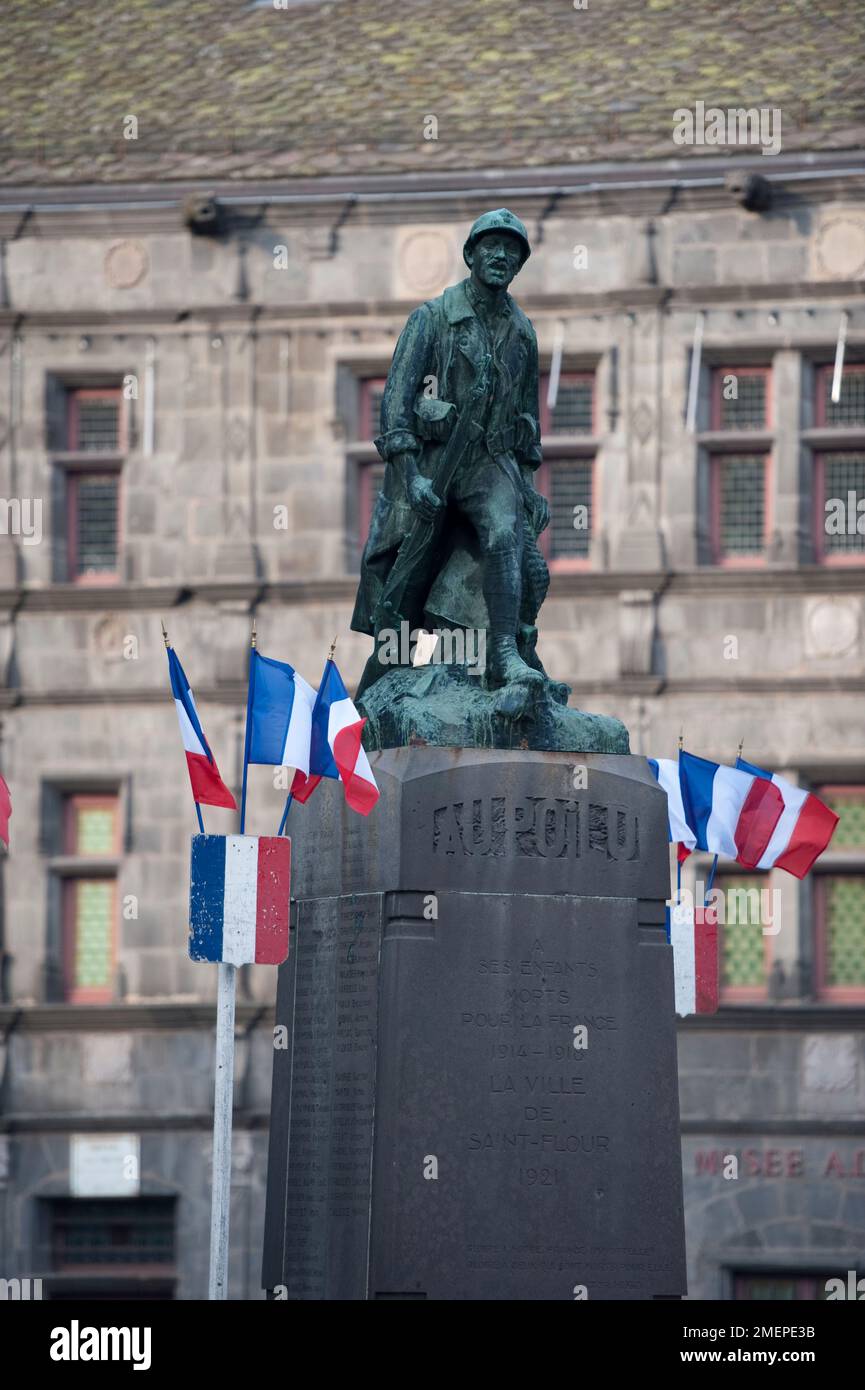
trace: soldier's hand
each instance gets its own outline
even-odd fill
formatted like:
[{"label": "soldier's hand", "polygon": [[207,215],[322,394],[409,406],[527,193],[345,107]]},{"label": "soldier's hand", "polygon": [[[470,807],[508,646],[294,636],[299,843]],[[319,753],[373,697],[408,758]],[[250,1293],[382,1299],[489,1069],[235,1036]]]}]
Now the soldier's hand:
[{"label": "soldier's hand", "polygon": [[409,482],[407,492],[409,503],[417,515],[428,521],[433,521],[444,504],[435,492],[431,482],[421,475],[416,475]]}]

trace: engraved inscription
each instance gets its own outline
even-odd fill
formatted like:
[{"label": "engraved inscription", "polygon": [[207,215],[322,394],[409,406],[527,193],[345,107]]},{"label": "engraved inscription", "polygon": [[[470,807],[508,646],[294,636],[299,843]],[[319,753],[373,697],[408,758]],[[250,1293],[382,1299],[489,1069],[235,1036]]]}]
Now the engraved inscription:
[{"label": "engraved inscription", "polygon": [[363,1248],[366,1238],[370,1180],[369,1167],[374,1103],[374,1054],[372,1045],[377,1025],[377,965],[380,925],[377,897],[360,896],[342,901],[337,922],[332,904],[307,905],[299,923],[294,964],[292,1090],[286,1201],[285,1281],[289,1298],[316,1299],[324,1296],[331,1255],[329,1247],[334,1218],[338,1218],[344,1245]]},{"label": "engraved inscription", "polygon": [[449,803],[435,808],[433,817],[432,850],[435,855],[449,857],[503,857],[554,859],[578,859],[586,850],[603,854],[608,861],[625,862],[640,859],[639,823],[635,812],[628,806],[565,798],[529,797],[514,799],[499,796]]}]

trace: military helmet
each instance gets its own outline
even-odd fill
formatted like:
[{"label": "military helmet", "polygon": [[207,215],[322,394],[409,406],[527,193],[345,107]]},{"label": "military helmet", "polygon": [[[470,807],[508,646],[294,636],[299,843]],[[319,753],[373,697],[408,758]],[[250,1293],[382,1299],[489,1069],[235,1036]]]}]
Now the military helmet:
[{"label": "military helmet", "polygon": [[525,226],[519,218],[505,207],[482,214],[473,224],[463,247],[463,258],[469,264],[468,252],[471,251],[478,239],[486,233],[494,231],[506,231],[518,237],[523,244],[522,266],[531,254],[531,250]]}]

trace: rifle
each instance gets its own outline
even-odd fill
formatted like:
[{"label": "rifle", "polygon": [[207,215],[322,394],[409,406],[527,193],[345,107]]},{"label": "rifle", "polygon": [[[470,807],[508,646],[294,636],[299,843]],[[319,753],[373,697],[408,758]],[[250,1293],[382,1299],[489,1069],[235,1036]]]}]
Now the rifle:
[{"label": "rifle", "polygon": [[[376,635],[384,626],[398,630],[403,617],[402,607],[413,576],[426,559],[436,539],[441,517],[431,520],[415,515],[384,585],[372,619]],[[471,416],[474,407],[488,393],[491,355],[486,353],[480,364],[468,398],[439,459],[432,482],[436,494],[445,504],[452,481],[467,450],[475,438]]]}]

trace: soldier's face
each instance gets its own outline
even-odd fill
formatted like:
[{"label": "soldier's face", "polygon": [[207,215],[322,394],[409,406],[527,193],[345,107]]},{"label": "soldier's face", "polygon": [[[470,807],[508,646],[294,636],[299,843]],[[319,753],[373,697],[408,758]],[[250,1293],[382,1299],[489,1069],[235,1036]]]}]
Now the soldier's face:
[{"label": "soldier's face", "polygon": [[519,238],[508,232],[489,232],[479,238],[475,245],[472,261],[472,274],[482,283],[492,289],[506,288],[521,267],[522,257],[522,246]]}]

